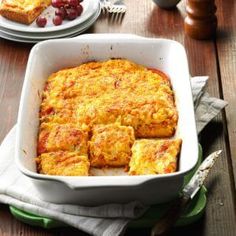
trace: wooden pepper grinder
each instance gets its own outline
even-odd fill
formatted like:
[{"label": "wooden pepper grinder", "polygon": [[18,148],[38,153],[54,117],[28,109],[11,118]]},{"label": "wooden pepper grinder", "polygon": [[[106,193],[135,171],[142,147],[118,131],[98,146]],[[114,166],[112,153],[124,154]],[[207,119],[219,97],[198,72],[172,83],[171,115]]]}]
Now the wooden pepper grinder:
[{"label": "wooden pepper grinder", "polygon": [[215,36],[217,25],[217,19],[215,14],[216,10],[215,0],[186,0],[186,9],[187,15],[184,22],[184,27],[186,34],[195,39],[208,39]]}]

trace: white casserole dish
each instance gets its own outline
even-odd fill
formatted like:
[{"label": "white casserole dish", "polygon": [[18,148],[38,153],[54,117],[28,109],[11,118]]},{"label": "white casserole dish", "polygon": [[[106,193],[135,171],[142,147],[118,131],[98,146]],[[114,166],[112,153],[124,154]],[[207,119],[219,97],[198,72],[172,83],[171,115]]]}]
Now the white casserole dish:
[{"label": "white casserole dish", "polygon": [[[194,114],[193,104],[186,53],[182,45],[177,42],[170,40],[145,38],[133,35],[115,34],[94,34],[80,36],[76,38],[44,41],[35,45],[31,51],[28,62],[21,98],[18,119],[16,153],[16,162],[18,167],[23,174],[29,177],[40,194],[41,198],[46,201],[58,203],[77,203],[81,205],[94,205],[115,202],[128,202],[134,200],[138,200],[145,204],[153,204],[165,202],[172,199],[177,195],[183,184],[184,175],[187,173],[196,165],[198,157],[198,144]],[[132,176],[92,176],[86,177],[80,176],[76,177],[43,175],[36,172],[36,166],[35,161],[38,129],[39,123],[39,108],[41,101],[40,95],[44,87],[45,82],[50,74],[63,68],[75,66],[88,61],[95,60],[105,60],[111,58],[125,58],[148,67],[156,68],[161,70],[170,76],[175,96],[179,117],[177,131],[175,136],[179,137],[183,139],[179,163],[179,170],[174,173],[162,175]]]}]

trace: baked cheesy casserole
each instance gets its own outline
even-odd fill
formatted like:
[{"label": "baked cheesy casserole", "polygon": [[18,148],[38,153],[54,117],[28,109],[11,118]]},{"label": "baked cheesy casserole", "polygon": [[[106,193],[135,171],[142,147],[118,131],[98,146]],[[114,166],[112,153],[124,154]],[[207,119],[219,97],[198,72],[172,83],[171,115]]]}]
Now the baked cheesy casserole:
[{"label": "baked cheesy casserole", "polygon": [[0,3],[0,15],[13,21],[14,21],[26,24],[31,24],[42,12],[45,9],[51,4],[51,0],[1,0]]},{"label": "baked cheesy casserole", "polygon": [[107,125],[95,125],[92,130],[92,135],[91,140],[89,143],[90,154],[90,158],[91,166],[93,167],[116,166],[126,166],[129,164],[131,153],[131,148],[135,140],[134,131],[132,127],[128,126],[123,126],[116,124],[109,124]]},{"label": "baked cheesy casserole", "polygon": [[169,140],[165,140],[139,139],[141,140],[136,140],[132,148],[132,156],[129,165],[130,169],[129,170],[129,175],[136,175],[159,174],[163,174],[168,173],[175,172],[177,168],[177,156],[179,152],[181,144],[181,139]]},{"label": "baked cheesy casserole", "polygon": [[[113,59],[102,62],[91,62],[83,64],[77,67],[64,69],[50,75],[46,82],[42,97],[42,101],[40,109],[40,125],[38,141],[38,156],[37,160],[39,172],[46,174],[73,175],[81,173],[77,175],[88,175],[89,166],[98,168],[109,167],[129,167],[129,174],[158,174],[176,171],[177,165],[177,157],[180,151],[181,140],[168,140],[175,134],[178,118],[174,97],[169,78],[161,71],[147,68],[124,59]],[[67,157],[74,160],[66,162]]]},{"label": "baked cheesy casserole", "polygon": [[88,159],[88,156],[82,155],[78,152],[60,151],[56,152],[52,152],[44,153],[37,157],[36,160],[38,171],[43,174],[54,175],[76,176],[87,176],[89,175],[89,171],[90,163]]},{"label": "baked cheesy casserole", "polygon": [[88,132],[86,128],[80,127],[74,124],[69,123],[65,124],[47,123],[42,123],[40,127],[40,131],[38,141],[38,152],[39,154],[47,152],[64,151],[78,151],[80,154],[87,155],[88,147],[87,149],[88,141]]}]

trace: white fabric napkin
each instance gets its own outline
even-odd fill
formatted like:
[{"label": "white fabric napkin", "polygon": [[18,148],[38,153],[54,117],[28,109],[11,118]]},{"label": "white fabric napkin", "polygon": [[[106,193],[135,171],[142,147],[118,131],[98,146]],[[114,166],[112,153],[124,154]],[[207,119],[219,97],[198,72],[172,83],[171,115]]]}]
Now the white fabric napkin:
[{"label": "white fabric napkin", "polygon": [[[53,204],[40,200],[37,193],[32,185],[31,181],[25,176],[19,172],[14,163],[14,152],[16,127],[13,127],[0,146],[0,202],[6,204],[12,205],[24,211],[32,212],[32,213],[58,220],[95,236],[117,236],[124,232],[127,225],[130,220],[141,216],[146,211],[147,207],[138,202],[133,202],[126,204],[112,204],[94,207],[87,207],[75,205]],[[199,133],[227,104],[225,101],[211,97],[204,91],[208,77],[202,77],[195,77],[191,79],[192,88],[195,105],[197,129]]]}]

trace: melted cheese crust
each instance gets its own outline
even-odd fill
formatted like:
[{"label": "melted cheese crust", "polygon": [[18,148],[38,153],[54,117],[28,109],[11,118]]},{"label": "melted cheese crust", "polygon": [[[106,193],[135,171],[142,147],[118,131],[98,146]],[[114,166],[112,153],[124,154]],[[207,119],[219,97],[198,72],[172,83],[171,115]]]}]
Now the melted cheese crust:
[{"label": "melted cheese crust", "polygon": [[107,124],[114,123],[118,120],[123,126],[131,126],[134,128],[136,137],[140,138],[149,137],[169,137],[174,134],[178,118],[174,102],[174,96],[168,79],[161,74],[126,60],[120,60],[109,60],[105,62],[93,62],[84,64],[78,67],[62,70],[51,75],[47,82],[45,90],[43,95],[44,99],[42,103],[40,116],[42,121],[63,123],[72,122],[89,125],[91,127],[97,124]]},{"label": "melted cheese crust", "polygon": [[38,154],[41,154],[46,152],[65,151],[75,151],[79,152],[80,155],[87,155],[88,147],[87,149],[88,136],[88,132],[86,131],[86,127],[79,127],[74,124],[69,124],[71,123],[60,125],[61,124],[49,123],[42,123],[40,127],[40,129],[38,141]]},{"label": "melted cheese crust", "polygon": [[54,152],[44,153],[38,157],[36,158],[37,168],[38,168],[38,172],[42,174],[55,175],[77,176],[88,176],[90,164],[87,156],[80,155],[78,152],[66,152],[60,151],[58,152]]},{"label": "melted cheese crust", "polygon": [[2,0],[0,3],[0,14],[5,17],[11,20],[26,24],[30,24],[31,23],[35,20],[37,16],[41,14],[43,10],[51,4],[51,0]]},{"label": "melted cheese crust", "polygon": [[49,5],[52,2],[49,0],[2,0],[2,4],[3,4],[8,7],[14,9],[19,9],[21,11],[25,11],[34,9],[38,7],[45,6],[45,7]]},{"label": "melted cheese crust", "polygon": [[94,167],[119,166],[123,166],[128,165],[130,160],[131,154],[131,148],[135,140],[133,128],[128,126],[121,126],[118,124],[110,124],[108,125],[98,125],[94,126],[93,130],[93,134],[90,142],[89,143],[89,150],[91,166]]},{"label": "melted cheese crust", "polygon": [[182,142],[181,139],[169,140],[162,140],[143,139],[139,140],[136,140],[132,148],[132,156],[129,165],[130,169],[129,171],[129,175],[148,175],[163,174],[175,172],[177,169],[178,154],[179,154]]},{"label": "melted cheese crust", "polygon": [[[111,167],[130,166],[129,175],[167,173],[176,171],[177,161],[177,155],[179,151],[181,140],[146,140],[138,138],[160,138],[173,136],[177,125],[178,115],[175,105],[174,96],[169,79],[165,74],[154,69],[148,69],[125,59],[116,59],[103,62],[91,62],[83,64],[77,67],[64,69],[52,74],[47,80],[42,96],[42,101],[40,109],[40,126],[38,142],[38,154],[37,163],[39,173],[61,175],[88,175],[90,165],[94,167]],[[154,158],[154,153],[163,151],[164,158]]]}]

